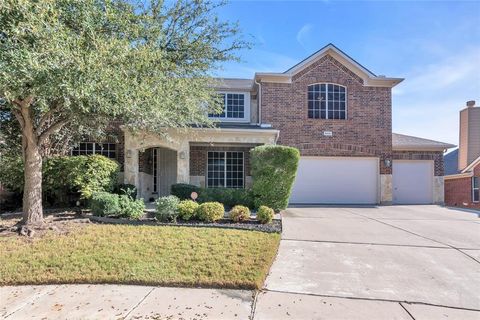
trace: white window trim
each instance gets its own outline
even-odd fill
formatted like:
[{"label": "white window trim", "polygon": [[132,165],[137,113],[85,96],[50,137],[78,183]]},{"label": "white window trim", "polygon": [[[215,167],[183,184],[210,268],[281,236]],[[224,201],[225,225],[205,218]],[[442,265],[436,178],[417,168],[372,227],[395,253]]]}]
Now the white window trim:
[{"label": "white window trim", "polygon": [[[209,116],[210,119],[215,119],[220,120],[223,122],[250,122],[250,92],[246,92],[224,91],[219,91],[218,94],[223,94],[225,95],[224,102],[224,114],[226,114],[222,117],[218,116]],[[242,118],[237,118],[227,117],[226,103],[227,95],[228,94],[243,94],[244,96],[244,117]]]},{"label": "white window trim", "polygon": [[[480,188],[480,177],[472,177],[471,183],[472,187],[472,202],[478,203],[479,201],[480,203],[480,199],[477,200],[475,200],[474,195],[476,190],[477,192]],[[478,179],[478,183],[476,188],[474,188],[474,180],[477,179]],[[480,194],[479,197],[480,198]]]},{"label": "white window trim", "polygon": [[[347,86],[342,85],[337,83],[329,82],[321,82],[317,83],[313,83],[308,85],[307,88],[307,119],[324,120],[347,120],[348,118],[348,90]],[[339,86],[344,88],[345,90],[345,118],[343,119],[330,119],[328,116],[328,101],[326,103],[326,118],[324,119],[320,117],[321,118],[312,118],[308,117],[308,95],[309,87],[312,86],[316,85],[320,85],[325,83],[326,87],[326,91],[327,99],[328,99],[328,86],[329,84]]]},{"label": "white window trim", "polygon": [[[97,151],[96,146],[96,144],[114,144],[115,146],[115,157],[116,159],[118,155],[117,152],[116,143],[110,142],[101,142],[103,143],[88,141],[80,141],[77,147],[81,146],[80,145],[80,143],[88,144],[92,144],[92,154],[95,155],[97,154],[102,155],[101,152],[102,151],[101,149]],[[70,155],[73,156],[73,147],[70,151]]]},{"label": "white window trim", "polygon": [[[224,167],[224,187],[222,188],[237,189],[244,189],[245,187],[245,176],[246,178],[245,171],[245,152],[241,151],[237,151],[231,150],[233,151],[207,151],[206,167],[205,178],[205,186],[208,188],[218,188],[214,186],[209,186],[208,177],[208,165],[209,153],[212,152],[224,153],[225,164]],[[242,178],[243,183],[242,187],[238,188],[227,187],[227,167],[226,163],[227,159],[226,153],[228,152],[237,152],[242,153],[242,166],[243,180]]]}]

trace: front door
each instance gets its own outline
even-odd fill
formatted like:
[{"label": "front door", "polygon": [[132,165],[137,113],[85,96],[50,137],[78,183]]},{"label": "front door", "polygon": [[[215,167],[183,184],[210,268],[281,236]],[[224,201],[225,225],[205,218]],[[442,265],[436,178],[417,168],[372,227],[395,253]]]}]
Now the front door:
[{"label": "front door", "polygon": [[171,185],[177,183],[177,153],[176,151],[164,148],[158,148],[156,154],[157,152],[156,166],[157,164],[157,177],[156,181],[157,185],[157,191],[159,196],[165,196],[170,195]]}]

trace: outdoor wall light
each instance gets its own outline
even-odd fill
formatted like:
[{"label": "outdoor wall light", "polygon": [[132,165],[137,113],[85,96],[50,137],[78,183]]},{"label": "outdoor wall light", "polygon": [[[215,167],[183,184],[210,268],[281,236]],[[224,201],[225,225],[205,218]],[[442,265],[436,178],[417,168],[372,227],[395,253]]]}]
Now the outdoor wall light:
[{"label": "outdoor wall light", "polygon": [[127,150],[126,155],[127,158],[131,158],[132,156],[132,150]]},{"label": "outdoor wall light", "polygon": [[179,154],[180,159],[185,159],[186,157],[186,155],[184,151],[181,151]]},{"label": "outdoor wall light", "polygon": [[384,163],[387,168],[390,168],[391,166],[391,160],[390,159],[386,159],[385,158]]}]

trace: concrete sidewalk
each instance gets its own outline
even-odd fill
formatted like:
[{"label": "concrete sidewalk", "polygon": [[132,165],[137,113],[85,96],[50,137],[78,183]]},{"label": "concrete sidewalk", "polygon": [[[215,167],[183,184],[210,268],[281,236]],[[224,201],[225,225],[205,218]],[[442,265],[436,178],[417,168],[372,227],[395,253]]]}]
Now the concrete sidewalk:
[{"label": "concrete sidewalk", "polygon": [[250,319],[254,292],[246,290],[230,290],[154,287],[146,286],[116,285],[49,285],[45,286],[32,286],[0,287],[0,319],[99,319],[244,319]]}]

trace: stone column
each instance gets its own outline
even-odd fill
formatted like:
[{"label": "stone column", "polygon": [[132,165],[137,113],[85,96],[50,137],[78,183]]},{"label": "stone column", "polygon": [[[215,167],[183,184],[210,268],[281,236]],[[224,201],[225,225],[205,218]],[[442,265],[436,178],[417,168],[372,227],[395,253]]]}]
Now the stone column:
[{"label": "stone column", "polygon": [[125,141],[124,148],[125,148],[124,152],[125,156],[124,167],[124,183],[129,184],[135,185],[138,189],[140,187],[139,174],[139,151],[134,139],[132,139],[131,133],[125,130]]},{"label": "stone column", "polygon": [[190,148],[188,140],[183,140],[180,144],[178,149],[177,150],[177,182],[180,183],[190,183],[190,179],[189,160],[190,156],[189,154]]},{"label": "stone column", "polygon": [[392,193],[393,186],[392,175],[390,174],[381,174],[380,177],[380,204],[385,205],[391,205],[393,200],[393,191]]}]

